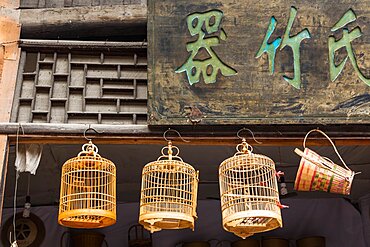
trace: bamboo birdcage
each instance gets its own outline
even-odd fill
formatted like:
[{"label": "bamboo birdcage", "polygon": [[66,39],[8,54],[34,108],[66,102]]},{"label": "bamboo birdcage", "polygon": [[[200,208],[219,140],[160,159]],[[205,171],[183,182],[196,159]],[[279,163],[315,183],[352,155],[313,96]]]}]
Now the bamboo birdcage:
[{"label": "bamboo birdcage", "polygon": [[[194,229],[194,222],[197,217],[196,215],[198,176],[198,172],[190,165],[184,162],[179,156],[179,149],[173,145],[170,140],[167,146],[161,150],[162,155],[155,161],[145,165],[142,172],[142,181],[140,207],[139,223],[152,233],[164,229],[178,229],[189,228]],[[176,153],[172,153],[174,149]],[[167,149],[167,154],[164,153]]]},{"label": "bamboo birdcage", "polygon": [[113,225],[116,221],[116,168],[113,162],[98,155],[98,148],[90,141],[83,146],[82,150],[77,157],[70,159],[64,163],[62,169],[59,214],[58,221],[61,225],[73,228],[99,228]]},{"label": "bamboo birdcage", "polygon": [[219,168],[219,177],[223,226],[225,230],[231,232],[240,237],[245,238],[256,233],[268,231],[282,226],[282,221],[278,189],[275,166],[274,161],[263,155],[251,153],[253,150],[243,137],[242,143],[236,146],[237,151],[235,155],[223,161]]}]

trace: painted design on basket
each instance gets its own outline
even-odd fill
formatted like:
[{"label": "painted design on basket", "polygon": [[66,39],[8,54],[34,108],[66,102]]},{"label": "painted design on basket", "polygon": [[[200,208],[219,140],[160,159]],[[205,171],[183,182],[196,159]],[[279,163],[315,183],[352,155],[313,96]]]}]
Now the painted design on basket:
[{"label": "painted design on basket", "polygon": [[349,171],[335,164],[331,161],[326,158],[324,158],[308,148],[305,148],[304,152],[303,152],[301,161],[295,184],[295,190],[302,191],[323,191],[332,193],[336,193],[348,195],[350,192],[352,171]]}]

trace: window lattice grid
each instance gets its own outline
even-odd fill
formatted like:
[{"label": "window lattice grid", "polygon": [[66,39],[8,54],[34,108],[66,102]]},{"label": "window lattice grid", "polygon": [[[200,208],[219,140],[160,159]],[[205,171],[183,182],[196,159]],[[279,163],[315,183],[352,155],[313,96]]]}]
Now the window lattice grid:
[{"label": "window lattice grid", "polygon": [[147,120],[147,64],[146,49],[139,49],[127,52],[120,52],[95,51],[83,51],[79,50],[63,51],[44,50],[41,46],[39,51],[23,49],[21,59],[18,76],[17,87],[13,106],[12,117],[12,122],[59,123],[84,123],[107,124],[146,124]]}]

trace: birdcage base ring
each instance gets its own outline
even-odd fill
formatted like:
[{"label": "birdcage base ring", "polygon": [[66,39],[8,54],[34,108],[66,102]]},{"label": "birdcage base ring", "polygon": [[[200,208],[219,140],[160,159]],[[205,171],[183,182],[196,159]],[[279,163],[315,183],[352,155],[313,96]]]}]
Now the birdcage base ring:
[{"label": "birdcage base ring", "polygon": [[223,225],[225,230],[232,232],[247,232],[251,234],[268,231],[275,229],[282,226],[282,219],[280,214],[265,210],[255,210],[251,211],[245,211],[236,213],[228,216],[223,219]]},{"label": "birdcage base ring", "polygon": [[149,213],[141,214],[139,218],[139,223],[143,225],[146,229],[152,232],[159,231],[163,229],[180,229],[189,228],[194,229],[194,217],[190,216],[187,214],[172,212],[157,212],[155,213]]},{"label": "birdcage base ring", "polygon": [[107,210],[93,209],[79,209],[75,210],[72,210],[60,213],[58,219],[59,224],[67,227],[76,228],[99,228],[106,227],[112,225],[116,223],[116,217],[115,212],[105,211]]}]

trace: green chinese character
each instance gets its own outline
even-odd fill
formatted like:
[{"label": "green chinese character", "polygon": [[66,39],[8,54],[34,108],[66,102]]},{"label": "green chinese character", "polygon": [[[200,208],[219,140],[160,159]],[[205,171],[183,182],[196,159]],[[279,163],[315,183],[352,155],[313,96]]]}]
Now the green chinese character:
[{"label": "green chinese character", "polygon": [[293,52],[294,64],[294,76],[293,78],[289,78],[286,76],[284,76],[284,79],[296,88],[300,90],[301,81],[300,58],[300,46],[301,42],[305,39],[311,38],[309,31],[305,29],[294,36],[290,36],[290,32],[294,22],[297,13],[297,9],[291,6],[290,17],[288,22],[288,26],[285,31],[280,50],[284,49],[286,46],[290,46]]},{"label": "green chinese character", "polygon": [[[329,52],[330,74],[331,81],[335,81],[343,69],[348,59],[349,58],[352,65],[361,80],[369,86],[370,86],[370,78],[366,78],[359,69],[354,52],[352,48],[351,42],[357,38],[361,37],[362,33],[359,27],[354,28],[353,30],[349,32],[348,28],[344,28],[348,24],[355,21],[357,18],[354,12],[350,8],[334,26],[330,31],[334,32],[342,28],[343,28],[343,35],[340,39],[336,41],[334,36],[329,36],[328,43]],[[345,47],[347,55],[339,65],[335,65],[335,52],[343,47]]]},{"label": "green chinese character", "polygon": [[[221,71],[221,74],[225,76],[232,76],[237,74],[237,71],[222,62],[212,48],[212,46],[216,46],[220,44],[220,39],[225,41],[227,37],[225,32],[220,26],[223,15],[223,12],[218,10],[214,10],[202,13],[196,13],[192,14],[187,17],[187,26],[189,31],[192,36],[198,35],[197,41],[187,43],[187,51],[191,53],[186,62],[176,70],[176,73],[186,72],[187,77],[190,84],[191,85],[198,83],[200,79],[200,75],[202,75],[205,83],[215,83],[218,71]],[[208,58],[201,60],[195,58],[202,47],[206,50],[209,56]],[[207,35],[215,35],[218,31],[220,36],[204,37]]]},{"label": "green chinese character", "polygon": [[280,37],[276,39],[271,43],[268,43],[268,41],[274,31],[276,27],[277,23],[276,19],[273,17],[271,18],[269,26],[262,44],[259,50],[256,55],[256,58],[259,58],[262,54],[266,52],[269,58],[269,69],[271,74],[275,73],[274,72],[274,64],[276,52],[277,48],[281,45],[280,50],[284,49],[286,46],[290,46],[293,52],[294,64],[294,77],[290,78],[286,76],[282,77],[295,88],[300,89],[301,81],[300,56],[300,45],[303,40],[311,37],[309,32],[306,28],[294,36],[290,36],[290,32],[294,22],[297,13],[297,9],[291,6],[290,15],[287,26],[282,41]]},{"label": "green chinese character", "polygon": [[269,26],[262,44],[259,50],[256,55],[256,58],[259,58],[261,56],[266,52],[268,56],[269,62],[269,68],[271,76],[274,73],[275,69],[275,61],[276,51],[280,45],[281,43],[281,39],[280,37],[276,39],[271,43],[267,43],[270,38],[276,27],[277,23],[276,19],[273,17],[271,17]]}]

